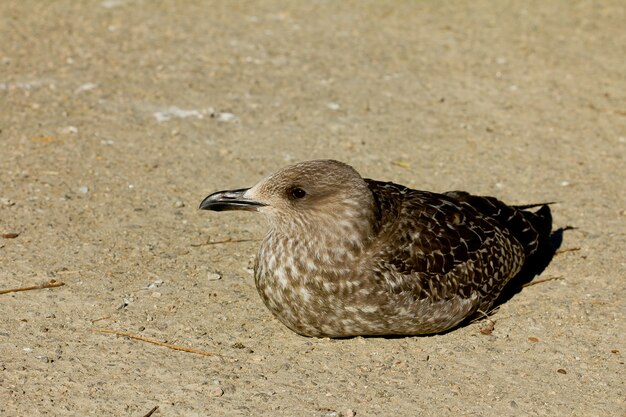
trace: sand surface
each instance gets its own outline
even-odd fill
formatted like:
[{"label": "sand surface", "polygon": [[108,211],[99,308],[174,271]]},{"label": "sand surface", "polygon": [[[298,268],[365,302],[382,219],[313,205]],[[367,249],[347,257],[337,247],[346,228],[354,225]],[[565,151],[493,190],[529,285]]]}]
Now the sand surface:
[{"label": "sand surface", "polygon": [[[0,291],[58,280],[65,286],[0,295],[0,416],[144,416],[157,405],[156,416],[624,416],[625,406],[626,304],[626,6],[623,1],[316,2],[98,1],[4,1],[0,2],[0,234]],[[250,266],[267,225],[251,213],[213,213],[196,210],[201,199],[211,191],[253,185],[259,178],[289,163],[315,158],[335,158],[353,165],[365,176],[434,191],[458,189],[492,195],[512,204],[553,201],[554,227],[576,226],[563,233],[562,250],[538,278],[563,277],[526,288],[497,310],[490,336],[480,332],[488,323],[482,320],[441,336],[402,338],[311,339],[295,335],[273,318],[256,293]],[[121,331],[216,355],[189,353],[105,333],[93,333],[94,328]]]}]

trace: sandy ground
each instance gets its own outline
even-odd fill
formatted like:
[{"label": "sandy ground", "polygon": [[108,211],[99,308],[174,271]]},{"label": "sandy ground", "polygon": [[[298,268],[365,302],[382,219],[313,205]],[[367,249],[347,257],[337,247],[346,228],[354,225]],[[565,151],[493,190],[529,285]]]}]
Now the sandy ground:
[{"label": "sandy ground", "polygon": [[[626,169],[626,7],[623,1],[329,2],[226,2],[122,0],[52,2],[4,0],[0,5],[0,234],[0,289],[24,287],[55,279],[65,286],[0,295],[0,416],[72,415],[143,416],[158,405],[154,416],[262,415],[267,416],[625,416],[626,294]],[[330,157],[348,162],[366,176],[435,191],[458,189],[496,196],[510,203],[554,201],[555,227],[577,226],[564,234],[561,252],[538,278],[563,277],[526,288],[497,310],[492,335],[480,334],[485,321],[432,337],[331,340],[303,338],[289,331],[267,312],[256,292],[250,267],[266,225],[252,213],[212,213],[196,210],[203,196],[218,189],[250,186],[265,174],[294,161]],[[93,329],[116,330],[215,354],[210,356],[178,351],[110,334],[94,333]]]}]

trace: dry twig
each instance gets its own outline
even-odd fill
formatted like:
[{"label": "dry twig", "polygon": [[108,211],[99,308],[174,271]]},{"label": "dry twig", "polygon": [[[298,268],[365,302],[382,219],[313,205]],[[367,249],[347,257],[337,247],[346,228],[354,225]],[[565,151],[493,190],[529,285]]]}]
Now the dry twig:
[{"label": "dry twig", "polygon": [[522,285],[523,288],[542,283],[555,280],[561,280],[565,278],[562,276],[551,276],[545,278],[532,281]]},{"label": "dry twig", "polygon": [[192,243],[191,246],[194,247],[223,244],[232,243],[236,243],[249,242],[258,241],[262,240],[257,238],[251,239],[236,239],[228,238],[228,239],[217,241],[209,241],[201,243]]},{"label": "dry twig", "polygon": [[158,410],[159,406],[158,405],[154,407],[148,412],[148,413],[143,416],[144,417],[148,417],[152,416],[152,414]]},{"label": "dry twig", "polygon": [[28,287],[16,288],[12,289],[0,290],[0,294],[4,294],[31,290],[51,288],[63,286],[65,285],[64,283],[53,279],[49,281],[49,282],[33,286]]},{"label": "dry twig", "polygon": [[202,351],[198,350],[175,345],[170,344],[147,338],[142,336],[136,335],[126,332],[119,331],[107,329],[91,329],[92,332],[105,333],[113,334],[126,337],[133,339],[142,341],[165,347],[171,349],[176,350],[208,356],[212,356],[216,355],[215,353]]}]

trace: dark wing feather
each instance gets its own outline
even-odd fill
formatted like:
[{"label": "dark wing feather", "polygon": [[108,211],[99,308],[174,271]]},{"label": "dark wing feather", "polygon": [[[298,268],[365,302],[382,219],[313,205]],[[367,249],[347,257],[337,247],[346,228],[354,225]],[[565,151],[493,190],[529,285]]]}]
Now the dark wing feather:
[{"label": "dark wing feather", "polygon": [[[508,230],[523,246],[527,257],[533,255],[550,236],[552,225],[552,218],[549,203],[514,206],[509,206],[493,197],[475,196],[463,191],[451,191],[443,194],[458,201],[459,203],[472,206],[483,215],[489,217]],[[526,209],[540,207],[535,213]]]},{"label": "dark wing feather", "polygon": [[428,299],[438,301],[459,297],[476,299],[476,308],[487,309],[495,299],[507,281],[519,271],[524,261],[525,253],[524,247],[510,232],[488,213],[483,213],[480,206],[481,200],[461,202],[456,194],[440,194],[414,190],[395,184],[366,180],[375,198],[378,208],[378,241],[387,245],[373,250],[375,266],[380,272],[380,278],[386,280],[392,291],[399,293],[412,292],[416,299]]}]

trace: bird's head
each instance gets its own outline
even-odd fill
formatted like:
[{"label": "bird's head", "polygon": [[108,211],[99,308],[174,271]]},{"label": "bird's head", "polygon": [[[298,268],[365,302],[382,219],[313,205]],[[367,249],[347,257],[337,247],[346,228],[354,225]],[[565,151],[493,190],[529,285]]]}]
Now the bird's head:
[{"label": "bird's head", "polygon": [[266,215],[272,227],[286,232],[293,231],[310,231],[321,228],[344,229],[354,229],[355,223],[372,221],[374,203],[373,196],[366,183],[356,170],[344,163],[332,160],[313,160],[286,167],[268,176],[251,188],[221,191],[207,196],[200,205],[200,209],[217,211],[232,210],[258,211]]}]

